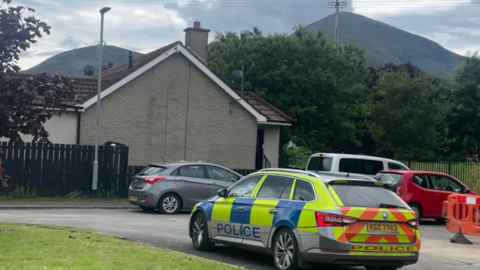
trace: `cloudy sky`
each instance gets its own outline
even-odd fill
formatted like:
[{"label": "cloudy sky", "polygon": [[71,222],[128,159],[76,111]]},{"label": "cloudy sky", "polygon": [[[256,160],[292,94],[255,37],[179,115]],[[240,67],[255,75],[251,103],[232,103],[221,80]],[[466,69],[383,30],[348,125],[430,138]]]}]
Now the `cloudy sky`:
[{"label": "cloudy sky", "polygon": [[[257,26],[266,33],[277,32],[289,32],[296,23],[308,24],[333,13],[328,7],[329,0],[13,0],[12,5],[24,5],[36,9],[35,16],[52,26],[52,35],[46,36],[27,52],[23,53],[19,64],[23,69],[27,69],[60,52],[84,46],[94,45],[99,38],[100,19],[99,10],[107,5],[113,9],[106,14],[105,29],[105,39],[108,45],[114,45],[140,52],[148,52],[174,41],[184,39],[183,29],[192,25],[194,21],[201,21],[202,27],[212,29],[211,38],[216,31],[237,31]],[[348,0],[348,10],[392,25],[433,40],[450,50],[463,55],[470,51],[480,50],[480,0]]]}]

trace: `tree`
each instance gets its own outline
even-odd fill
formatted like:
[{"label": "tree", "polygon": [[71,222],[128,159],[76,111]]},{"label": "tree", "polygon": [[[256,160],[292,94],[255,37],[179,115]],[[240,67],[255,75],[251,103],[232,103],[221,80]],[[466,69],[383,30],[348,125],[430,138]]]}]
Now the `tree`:
[{"label": "tree", "polygon": [[[282,34],[273,34],[266,36],[256,27],[251,31],[217,33],[214,41],[209,44],[209,67],[225,81],[230,82],[231,72],[244,66],[245,78],[244,87],[245,91],[252,91],[292,117],[296,120],[287,139],[292,139],[297,145],[306,146],[311,150],[328,151],[346,142],[359,143],[356,139],[355,125],[350,119],[361,115],[366,88],[364,84],[367,80],[369,74],[365,67],[366,63],[364,52],[354,45],[339,45],[327,39],[322,32],[312,33],[304,30],[303,26],[297,26],[292,35]],[[238,87],[230,83],[231,88]]]},{"label": "tree", "polygon": [[432,158],[435,154],[435,149],[442,141],[443,136],[441,127],[449,110],[449,105],[440,82],[428,74],[413,66],[408,64],[401,67],[385,68],[374,75],[378,75],[378,80],[374,88],[376,94],[370,115],[367,119],[367,124],[369,132],[377,143],[379,150],[391,151],[396,159],[421,159]]},{"label": "tree", "polygon": [[453,152],[465,158],[478,158],[480,151],[480,138],[478,134],[480,134],[480,55],[478,51],[473,53],[469,53],[463,63],[456,71],[450,82],[451,96],[455,104],[452,115],[448,118],[449,126],[449,137],[455,142],[452,144]]},{"label": "tree", "polygon": [[17,64],[20,52],[29,49],[31,45],[36,43],[36,39],[42,37],[42,33],[50,34],[50,26],[32,16],[23,16],[24,11],[34,12],[33,9],[20,6],[14,7],[8,6],[13,0],[3,0],[0,7],[0,50],[0,138],[5,137],[13,141],[22,141],[20,134],[32,135],[35,141],[48,141],[48,133],[42,125],[53,116],[61,114],[65,109],[65,102],[74,100],[75,96],[72,88],[73,80],[59,75],[42,74],[34,75],[19,75],[20,68]]},{"label": "tree", "polygon": [[54,115],[59,115],[66,110],[65,102],[74,100],[75,96],[72,88],[74,81],[59,75],[42,74],[34,75],[19,75],[20,68],[17,63],[20,53],[29,49],[31,45],[36,43],[36,39],[41,38],[43,34],[50,34],[50,26],[32,16],[24,16],[25,11],[33,13],[34,9],[21,6],[10,6],[12,0],[2,0],[0,7],[0,138],[5,137],[11,141],[22,142],[20,134],[33,135],[33,142],[48,142],[48,133],[42,125]]},{"label": "tree", "polygon": [[[377,87],[380,74],[382,71],[401,72],[405,72],[411,78],[413,78],[427,73],[412,64],[409,62],[404,64],[400,64],[388,63],[379,68],[369,67],[368,69],[371,75],[369,80],[366,84],[368,91],[366,91],[363,100],[364,103],[362,107],[363,109],[362,113],[357,117],[351,119],[351,122],[355,124],[356,134],[356,141],[360,143],[349,143],[341,145],[334,150],[335,152],[339,152],[355,154],[363,154],[381,156],[389,158],[393,158],[393,151],[379,147],[377,143],[368,130],[369,128],[366,121],[366,116],[370,115],[371,111],[374,106],[375,102],[381,102],[383,98],[383,95],[378,95],[377,91],[378,91]],[[438,79],[432,77],[432,83],[439,85],[440,81]]]}]

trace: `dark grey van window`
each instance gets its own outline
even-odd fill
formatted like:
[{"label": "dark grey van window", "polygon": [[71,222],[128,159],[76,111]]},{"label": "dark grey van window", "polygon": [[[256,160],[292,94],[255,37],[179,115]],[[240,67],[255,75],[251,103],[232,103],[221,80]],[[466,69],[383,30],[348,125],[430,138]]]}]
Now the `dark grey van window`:
[{"label": "dark grey van window", "polygon": [[289,182],[290,178],[282,176],[270,175],[265,179],[256,197],[260,198],[279,199],[280,198],[285,187]]},{"label": "dark grey van window", "polygon": [[408,169],[404,167],[399,164],[388,162],[388,169],[391,170],[405,170]]},{"label": "dark grey van window", "polygon": [[342,172],[353,173],[364,174],[375,175],[380,171],[384,169],[383,164],[383,162],[379,161],[372,160],[358,159],[342,158],[341,160],[340,158],[339,171]]},{"label": "dark grey van window", "polygon": [[316,156],[318,157],[311,157],[307,166],[307,170],[316,171],[331,171],[332,161],[333,163],[333,158],[329,157],[322,157]]}]

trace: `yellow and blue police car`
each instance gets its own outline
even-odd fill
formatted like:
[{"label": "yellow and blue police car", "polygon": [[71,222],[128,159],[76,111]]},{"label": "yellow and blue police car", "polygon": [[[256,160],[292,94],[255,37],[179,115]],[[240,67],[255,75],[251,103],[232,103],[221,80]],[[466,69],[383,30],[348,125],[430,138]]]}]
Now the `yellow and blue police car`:
[{"label": "yellow and blue police car", "polygon": [[421,241],[415,212],[393,192],[381,183],[338,176],[323,176],[307,171],[284,169],[265,169],[245,177],[227,189],[219,190],[218,195],[196,204],[190,216],[189,234],[195,249],[202,251],[212,250],[217,243],[273,254],[275,268],[282,270],[309,268],[315,264],[328,264],[358,266],[363,266],[368,270],[392,270],[418,262]]}]

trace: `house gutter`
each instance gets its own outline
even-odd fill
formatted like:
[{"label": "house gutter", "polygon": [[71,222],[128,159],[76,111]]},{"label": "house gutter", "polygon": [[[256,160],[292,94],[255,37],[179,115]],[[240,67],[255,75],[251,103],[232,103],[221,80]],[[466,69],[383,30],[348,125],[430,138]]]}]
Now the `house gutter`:
[{"label": "house gutter", "polygon": [[81,113],[78,108],[75,108],[75,110],[77,114],[77,127],[76,144],[79,145],[80,143],[80,136],[81,132],[80,134],[81,128]]}]

